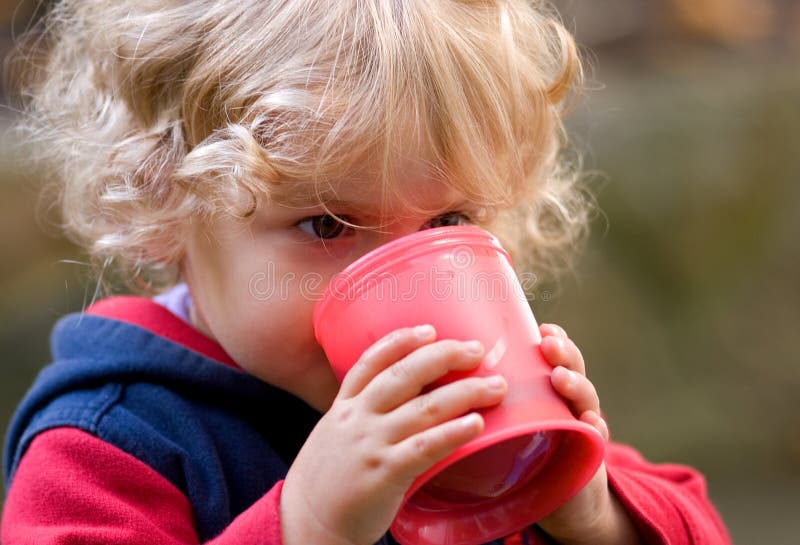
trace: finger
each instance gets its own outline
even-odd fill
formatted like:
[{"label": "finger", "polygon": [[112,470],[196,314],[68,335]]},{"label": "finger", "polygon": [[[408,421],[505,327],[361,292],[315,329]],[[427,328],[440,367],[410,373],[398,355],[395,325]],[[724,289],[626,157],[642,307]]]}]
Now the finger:
[{"label": "finger", "polygon": [[563,366],[585,376],[585,362],[581,352],[572,340],[562,338],[558,336],[548,336],[543,338],[541,345],[541,351],[548,363],[554,366]]},{"label": "finger", "polygon": [[604,418],[597,412],[589,410],[580,415],[580,420],[594,427],[599,432],[607,443],[610,439],[610,434],[608,426]]},{"label": "finger", "polygon": [[558,393],[569,401],[570,408],[577,418],[586,411],[594,411],[599,413],[600,408],[599,397],[593,384],[585,376],[570,370],[564,367],[560,366],[555,368],[551,376],[551,383]]},{"label": "finger", "polygon": [[550,323],[540,324],[540,333],[542,337],[551,336],[555,336],[560,337],[564,339],[568,338],[566,331],[561,327],[556,324]]},{"label": "finger", "polygon": [[389,443],[396,443],[432,427],[460,416],[472,410],[491,406],[501,402],[507,390],[507,382],[501,375],[496,375],[489,377],[476,377],[468,378],[444,385],[407,402],[388,414],[385,427]]},{"label": "finger", "polygon": [[386,412],[394,409],[415,397],[428,385],[451,371],[465,371],[475,368],[480,362],[483,356],[483,346],[477,341],[442,340],[419,348],[385,369],[364,388],[363,394],[369,408],[377,412]]},{"label": "finger", "polygon": [[397,444],[393,450],[394,462],[400,471],[406,475],[412,480],[457,448],[478,436],[483,431],[484,421],[479,413],[471,413],[456,419],[451,420],[412,436]]},{"label": "finger", "polygon": [[377,375],[386,368],[425,344],[432,342],[436,339],[436,332],[432,325],[422,325],[416,327],[402,328],[389,333],[365,350],[359,359],[346,375],[342,383],[339,395],[345,398],[356,396]]}]

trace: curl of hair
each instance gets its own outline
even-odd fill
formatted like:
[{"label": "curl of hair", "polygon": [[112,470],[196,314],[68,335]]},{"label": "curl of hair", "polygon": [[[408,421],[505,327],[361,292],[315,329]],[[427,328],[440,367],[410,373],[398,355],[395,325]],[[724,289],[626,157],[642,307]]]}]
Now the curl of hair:
[{"label": "curl of hair", "polygon": [[377,178],[386,196],[398,191],[398,167],[410,143],[425,147],[443,180],[477,203],[496,211],[485,220],[520,262],[530,263],[539,275],[566,267],[586,233],[592,203],[579,184],[578,168],[564,158],[563,112],[581,85],[581,66],[572,37],[542,3],[528,0],[336,0],[237,1],[228,0],[61,0],[26,38],[17,54],[28,67],[21,94],[26,112],[22,125],[49,166],[66,233],[100,263],[115,263],[140,290],[154,290],[174,282],[190,223],[222,213],[248,218],[263,199],[292,203],[326,199],[332,180],[367,163],[379,165]]}]

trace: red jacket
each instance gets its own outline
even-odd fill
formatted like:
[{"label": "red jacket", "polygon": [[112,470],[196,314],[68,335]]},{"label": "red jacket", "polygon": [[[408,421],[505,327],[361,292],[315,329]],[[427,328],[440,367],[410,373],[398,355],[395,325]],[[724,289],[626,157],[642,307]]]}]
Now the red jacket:
[{"label": "red jacket", "polygon": [[[199,543],[193,512],[188,499],[173,483],[141,460],[85,431],[69,427],[58,427],[41,433],[34,438],[18,465],[5,502],[0,540],[4,545],[101,545],[185,545]],[[626,508],[647,543],[670,545],[727,545],[731,542],[725,528],[707,497],[704,478],[692,468],[669,464],[651,465],[632,448],[611,442],[608,446],[605,460],[611,488]],[[231,360],[218,345],[155,303],[140,298],[118,298],[97,304],[88,312],[137,325],[212,359],[231,365]],[[216,545],[281,545],[279,504],[282,481],[278,481],[270,490],[237,517],[217,537],[205,543]],[[535,530],[506,538],[507,545],[545,543],[547,539]]]}]

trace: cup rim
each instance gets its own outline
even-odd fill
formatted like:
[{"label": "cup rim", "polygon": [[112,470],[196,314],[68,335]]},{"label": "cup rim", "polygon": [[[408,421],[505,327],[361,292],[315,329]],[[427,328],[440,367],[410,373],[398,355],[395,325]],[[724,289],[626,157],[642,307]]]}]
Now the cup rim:
[{"label": "cup rim", "polygon": [[[530,422],[497,430],[489,434],[484,434],[456,450],[453,454],[441,460],[415,479],[414,484],[406,492],[402,506],[392,524],[392,530],[396,537],[401,536],[407,543],[417,545],[431,545],[435,542],[420,537],[418,531],[409,533],[411,526],[418,529],[430,526],[456,528],[463,528],[464,520],[483,521],[476,526],[485,526],[484,534],[468,539],[449,541],[454,545],[460,545],[485,542],[519,530],[535,522],[578,492],[594,475],[603,460],[605,451],[605,441],[597,430],[585,422],[574,419],[555,418]],[[552,497],[550,502],[531,502],[523,509],[514,511],[512,516],[501,524],[490,527],[496,510],[510,501],[519,507],[521,499],[528,495],[532,483],[525,487],[515,490],[496,500],[490,508],[485,505],[457,506],[451,512],[443,511],[429,512],[415,506],[409,501],[429,478],[467,456],[502,440],[540,431],[551,431],[564,432],[580,442],[584,464],[571,474],[561,493]]]}]

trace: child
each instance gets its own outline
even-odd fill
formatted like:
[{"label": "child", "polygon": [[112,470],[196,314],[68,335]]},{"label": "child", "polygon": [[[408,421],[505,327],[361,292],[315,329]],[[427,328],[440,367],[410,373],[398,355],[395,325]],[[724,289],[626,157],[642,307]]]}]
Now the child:
[{"label": "child", "polygon": [[[324,283],[359,256],[397,237],[430,227],[474,223],[497,233],[509,248],[533,255],[538,266],[557,265],[580,238],[588,219],[586,202],[559,157],[563,102],[580,81],[580,67],[571,37],[538,3],[519,0],[256,0],[62,0],[45,21],[29,87],[28,126],[52,162],[66,230],[107,270],[122,271],[142,291],[172,288],[153,298],[126,296],[105,299],[57,323],[51,339],[55,362],[43,371],[15,415],[7,438],[4,469],[8,490],[2,526],[3,544],[350,544],[395,543],[387,531],[414,476],[482,431],[479,409],[501,402],[507,385],[501,377],[465,379],[423,394],[424,387],[448,371],[469,369],[480,363],[482,345],[439,339],[430,325],[398,330],[369,347],[339,387],[312,332],[313,299],[295,283],[272,297],[260,297],[253,279],[319,278]],[[633,449],[609,442],[605,461],[589,484],[563,507],[523,532],[492,543],[631,544],[725,544],[730,540],[705,494],[703,478],[687,467],[648,464]],[[586,376],[581,352],[559,326],[542,325],[542,352],[553,366],[552,383],[578,416],[609,438],[596,391]]]}]

